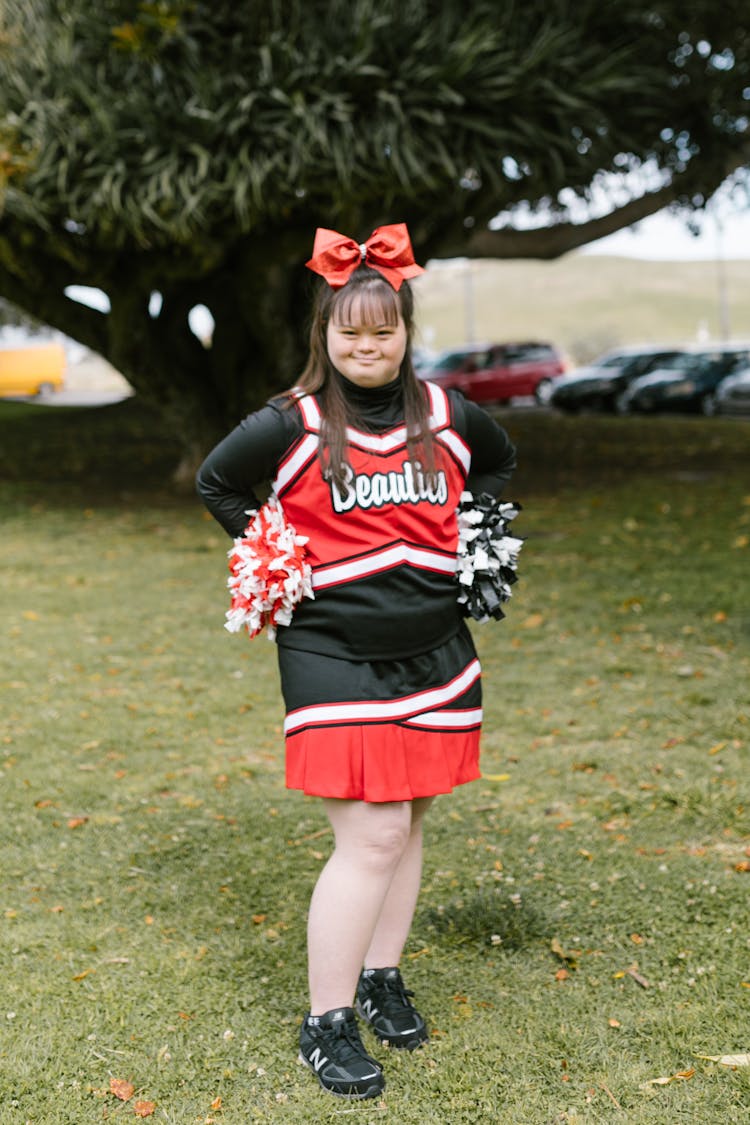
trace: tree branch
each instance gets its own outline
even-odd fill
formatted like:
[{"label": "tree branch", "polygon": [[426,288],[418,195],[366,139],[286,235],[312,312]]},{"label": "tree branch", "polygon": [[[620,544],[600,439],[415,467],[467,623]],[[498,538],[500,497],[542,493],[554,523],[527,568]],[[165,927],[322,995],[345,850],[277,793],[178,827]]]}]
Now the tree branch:
[{"label": "tree branch", "polygon": [[[677,201],[685,191],[685,176],[674,176],[670,183],[624,204],[605,215],[582,223],[562,222],[539,228],[523,230],[508,227],[497,230],[483,229],[474,230],[468,237],[464,227],[462,249],[453,248],[457,255],[475,258],[529,258],[550,260],[636,223]],[[712,183],[703,185],[703,196],[708,197],[734,172],[748,164],[748,150],[744,148],[731,154],[723,168],[717,172]],[[436,257],[452,256],[441,247]]]},{"label": "tree branch", "polygon": [[60,330],[99,352],[104,350],[107,336],[106,315],[79,303],[66,296],[64,291],[67,286],[78,283],[95,286],[102,283],[93,276],[96,272],[90,253],[86,255],[70,236],[51,235],[32,224],[2,219],[0,223],[0,295],[41,321]]},{"label": "tree branch", "polygon": [[0,295],[41,322],[60,331],[96,351],[105,354],[107,339],[107,314],[83,305],[66,296],[63,290],[67,282],[58,283],[56,279],[48,274],[43,285],[33,285],[23,280],[0,265]]},{"label": "tree branch", "polygon": [[496,230],[487,229],[473,232],[467,239],[465,255],[473,258],[518,258],[555,259],[574,249],[599,239],[650,216],[674,201],[679,194],[673,183],[629,202],[598,218],[582,223],[567,222],[526,230],[507,228]]}]

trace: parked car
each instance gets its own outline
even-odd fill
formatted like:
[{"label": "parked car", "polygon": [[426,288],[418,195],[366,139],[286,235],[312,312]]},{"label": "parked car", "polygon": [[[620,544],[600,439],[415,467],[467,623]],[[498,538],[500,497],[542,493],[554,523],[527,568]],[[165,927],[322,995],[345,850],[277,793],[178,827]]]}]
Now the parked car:
[{"label": "parked car", "polygon": [[450,349],[440,353],[432,364],[419,369],[418,378],[435,382],[446,389],[455,388],[461,390],[467,398],[480,403],[504,403],[515,397],[535,396],[540,403],[547,401],[554,382],[565,370],[565,363],[560,353],[551,344],[538,342],[520,342],[484,345],[475,345]]},{"label": "parked car", "polygon": [[620,412],[690,411],[715,414],[715,393],[722,380],[735,371],[750,364],[750,344],[744,345],[729,345],[686,352],[664,363],[662,367],[636,379],[618,396],[617,407]]},{"label": "parked car", "polygon": [[60,344],[52,343],[48,344],[8,348],[0,348],[0,397],[25,396],[45,394],[61,389],[63,385],[66,363],[65,351]]},{"label": "parked car", "polygon": [[591,364],[572,371],[555,382],[550,399],[551,405],[569,413],[574,413],[582,409],[614,411],[617,397],[634,379],[645,374],[682,352],[675,346],[643,346],[615,350],[605,353]]},{"label": "parked car", "polygon": [[743,414],[750,415],[750,367],[743,367],[742,369],[728,376],[720,382],[715,394],[715,408],[717,413],[724,414]]}]

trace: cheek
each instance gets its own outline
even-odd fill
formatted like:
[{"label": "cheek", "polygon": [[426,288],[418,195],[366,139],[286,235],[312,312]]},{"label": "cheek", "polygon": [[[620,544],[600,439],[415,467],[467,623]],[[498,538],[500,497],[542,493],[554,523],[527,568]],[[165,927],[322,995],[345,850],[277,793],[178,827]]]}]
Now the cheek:
[{"label": "cheek", "polygon": [[405,332],[398,340],[394,350],[401,360],[403,360],[407,346],[407,337]]},{"label": "cheek", "polygon": [[341,353],[341,343],[334,333],[328,331],[326,339],[326,349],[329,359],[333,359],[337,355]]}]

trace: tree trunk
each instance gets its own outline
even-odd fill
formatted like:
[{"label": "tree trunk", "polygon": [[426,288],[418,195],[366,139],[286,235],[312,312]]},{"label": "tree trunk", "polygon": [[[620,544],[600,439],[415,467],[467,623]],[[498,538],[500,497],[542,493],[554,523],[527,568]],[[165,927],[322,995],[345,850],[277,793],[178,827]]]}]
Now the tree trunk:
[{"label": "tree trunk", "polygon": [[[251,411],[261,406],[274,394],[293,385],[304,361],[304,347],[298,325],[299,293],[304,283],[297,268],[241,250],[211,277],[195,282],[175,281],[161,290],[161,309],[155,317],[148,312],[152,286],[133,278],[122,280],[115,291],[111,291],[107,357],[128,380],[139,396],[159,412],[170,435],[183,449],[172,482],[179,490],[191,490],[195,472],[209,449]],[[209,346],[198,340],[189,327],[188,314],[197,303],[208,307],[216,324]]]}]

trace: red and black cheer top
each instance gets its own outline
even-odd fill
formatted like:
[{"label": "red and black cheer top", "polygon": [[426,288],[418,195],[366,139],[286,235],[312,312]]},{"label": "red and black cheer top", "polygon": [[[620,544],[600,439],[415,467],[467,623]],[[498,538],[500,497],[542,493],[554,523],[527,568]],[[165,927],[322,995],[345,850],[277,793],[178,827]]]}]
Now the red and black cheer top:
[{"label": "red and black cheer top", "polygon": [[309,540],[306,548],[313,573],[314,600],[305,599],[296,609],[290,626],[278,629],[277,642],[280,646],[356,660],[399,659],[434,649],[456,634],[464,620],[456,600],[455,563],[458,536],[455,510],[465,487],[498,493],[515,465],[514,450],[505,432],[483,411],[457,394],[427,383],[437,472],[430,478],[408,456],[399,379],[384,387],[363,389],[341,379],[364,428],[347,427],[347,463],[343,488],[324,478],[319,457],[321,411],[315,395],[300,395],[291,406],[278,400],[249,417],[208,456],[198,475],[198,489],[208,508],[232,535],[240,535],[247,523],[246,510],[259,506],[253,490],[261,480],[270,478],[289,522]]},{"label": "red and black cheer top", "polygon": [[409,462],[404,425],[374,435],[349,426],[345,482],[341,488],[322,477],[318,452],[321,418],[317,398],[307,395],[297,400],[305,431],[280,464],[273,485],[290,523],[309,539],[307,550],[315,598],[297,608],[292,626],[278,632],[280,645],[368,659],[389,658],[393,652],[394,627],[400,632],[399,652],[404,656],[436,647],[455,633],[462,618],[456,600],[455,565],[458,536],[455,512],[470,468],[471,449],[451,425],[449,402],[443,389],[428,384],[436,465],[435,475],[429,479],[418,462]]}]

